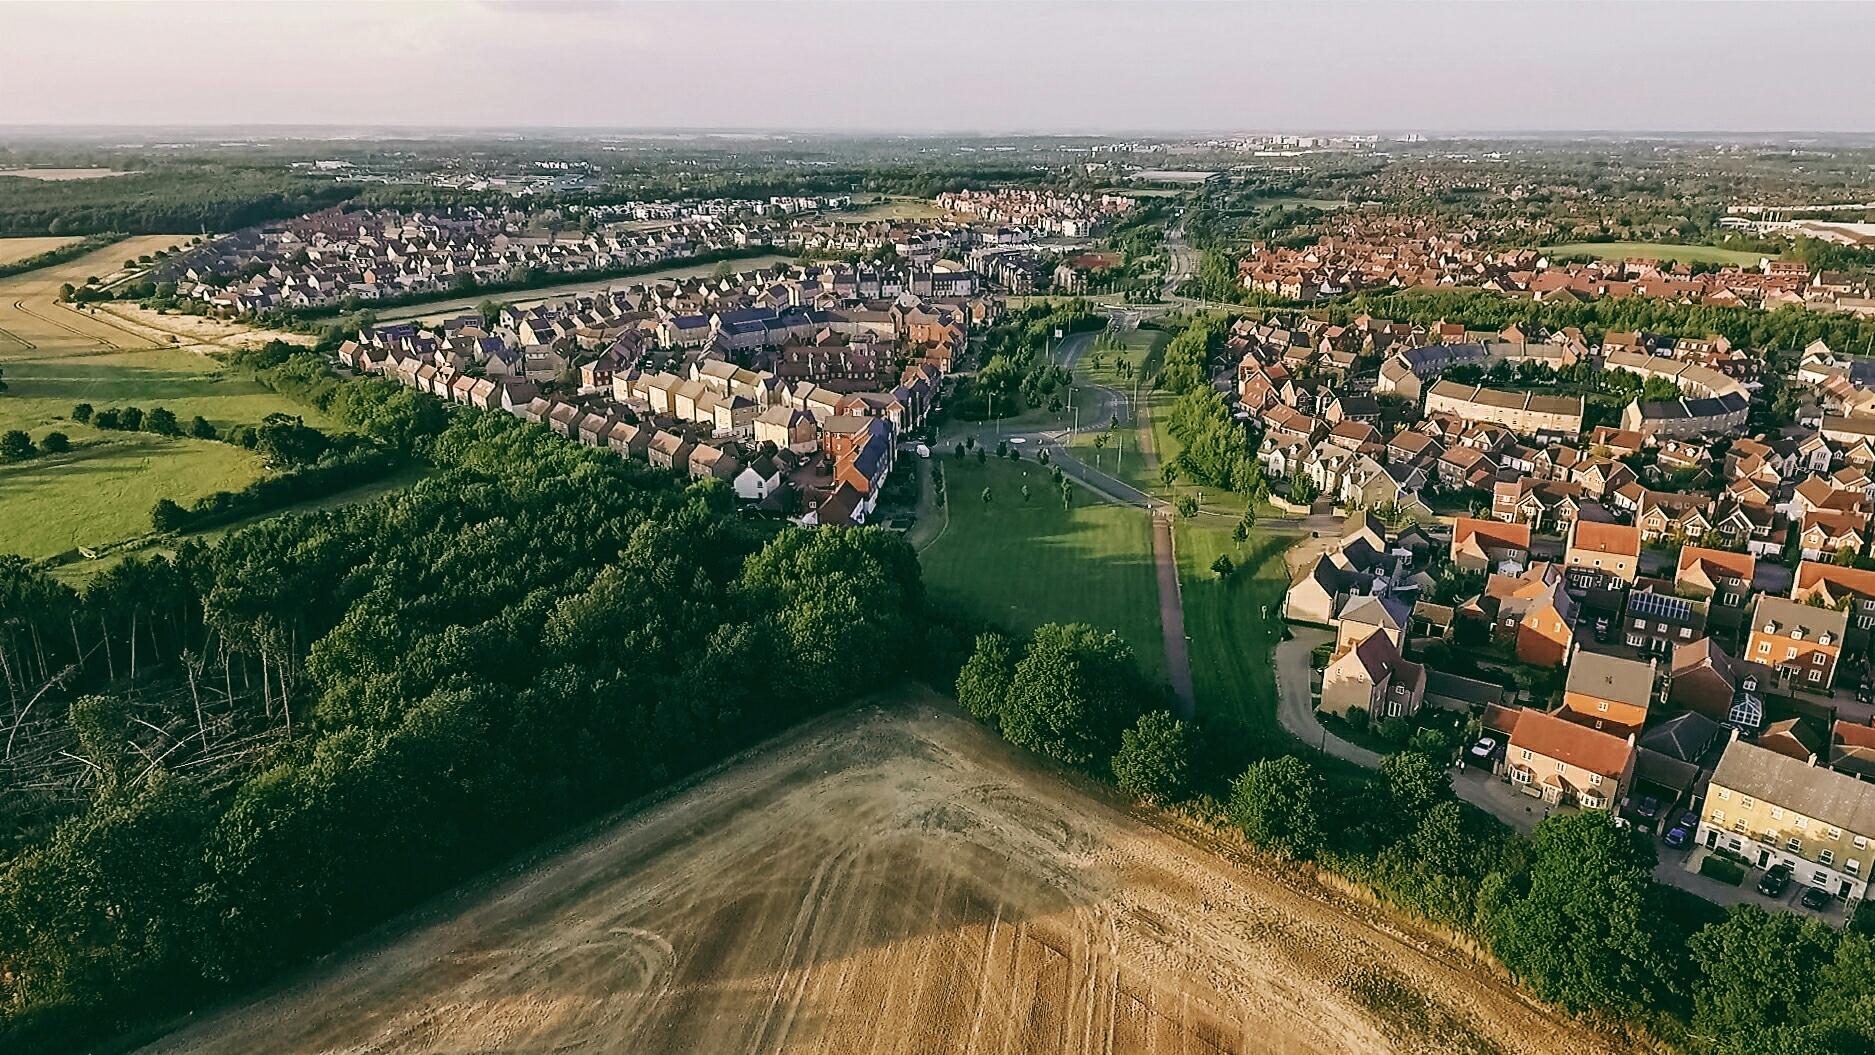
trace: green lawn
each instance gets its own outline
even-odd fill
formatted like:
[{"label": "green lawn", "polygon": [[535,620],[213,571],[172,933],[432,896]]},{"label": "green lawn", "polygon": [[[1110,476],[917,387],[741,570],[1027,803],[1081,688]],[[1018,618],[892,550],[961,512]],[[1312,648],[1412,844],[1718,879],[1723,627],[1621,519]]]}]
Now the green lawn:
[{"label": "green lawn", "polygon": [[[244,518],[201,531],[183,534],[180,538],[211,543],[242,527],[288,513],[304,513],[356,504],[412,486],[430,473],[430,467],[423,465],[411,465],[378,480],[300,504]],[[132,557],[168,556],[174,553],[176,539],[166,538],[151,540],[148,544],[116,550],[96,560],[80,560],[52,568],[50,574],[70,585],[79,585]],[[148,530],[147,518],[142,530]]]},{"label": "green lawn", "polygon": [[[1065,509],[1048,469],[1031,460],[1013,463],[992,457],[981,466],[972,455],[964,460],[944,457],[949,521],[941,536],[920,554],[927,586],[937,599],[959,605],[981,619],[1022,633],[1046,622],[1083,622],[1117,631],[1132,646],[1146,671],[1163,678],[1165,665],[1147,514],[1137,509],[1100,503],[1083,489],[1073,491],[1073,509]],[[1032,495],[1025,503],[1018,492],[1027,483]],[[987,506],[979,496],[987,486],[993,496]]]},{"label": "green lawn", "polygon": [[54,303],[58,283],[116,270],[126,257],[174,239],[133,239],[62,264],[0,279],[0,364],[8,389],[0,395],[0,431],[23,430],[38,442],[51,430],[66,433],[74,448],[65,454],[0,465],[0,552],[40,557],[119,541],[149,532],[149,510],[160,497],[187,504],[218,490],[238,490],[260,476],[264,466],[252,453],[222,443],[93,429],[68,420],[73,405],[167,407],[185,424],[198,414],[220,427],[258,421],[275,410],[302,415],[313,425],[330,430],[336,424],[193,351],[159,345],[105,317],[76,313]]},{"label": "green lawn", "polygon": [[0,466],[0,551],[35,557],[49,556],[82,546],[95,547],[149,532],[151,508],[160,498],[186,503],[216,491],[242,488],[261,474],[261,462],[250,452],[226,444],[137,433],[105,433],[82,427],[67,427],[75,444],[69,452]]},{"label": "green lawn", "polygon": [[[1288,581],[1283,555],[1294,540],[1292,536],[1256,531],[1240,546],[1232,540],[1230,526],[1217,526],[1203,520],[1178,520],[1175,528],[1186,631],[1191,637],[1189,652],[1198,717],[1231,732],[1251,754],[1270,744],[1288,745],[1289,737],[1276,722],[1276,694],[1272,654],[1283,628],[1277,613]],[[1225,580],[1210,569],[1220,554],[1228,554],[1238,569]]]},{"label": "green lawn", "polygon": [[1614,242],[1581,242],[1541,247],[1543,253],[1564,256],[1591,256],[1605,260],[1621,260],[1629,258],[1648,258],[1686,263],[1712,263],[1725,265],[1756,266],[1766,254],[1748,251],[1724,249],[1710,246],[1618,241]]}]

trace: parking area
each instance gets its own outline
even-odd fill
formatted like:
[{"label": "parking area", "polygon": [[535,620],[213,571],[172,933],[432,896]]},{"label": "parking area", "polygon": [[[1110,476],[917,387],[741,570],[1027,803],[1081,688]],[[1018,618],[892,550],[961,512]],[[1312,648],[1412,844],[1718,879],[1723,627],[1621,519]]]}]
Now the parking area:
[{"label": "parking area", "polygon": [[1766,869],[1744,866],[1744,878],[1736,887],[1699,873],[1701,865],[1714,852],[1702,846],[1674,849],[1663,845],[1658,848],[1660,862],[1656,869],[1656,879],[1695,893],[1720,905],[1755,904],[1768,910],[1781,910],[1816,918],[1834,927],[1844,926],[1854,905],[1832,895],[1819,907],[1812,908],[1803,903],[1805,893],[1811,889],[1799,876],[1791,876],[1780,895],[1770,896],[1759,892],[1758,887],[1766,873]]}]

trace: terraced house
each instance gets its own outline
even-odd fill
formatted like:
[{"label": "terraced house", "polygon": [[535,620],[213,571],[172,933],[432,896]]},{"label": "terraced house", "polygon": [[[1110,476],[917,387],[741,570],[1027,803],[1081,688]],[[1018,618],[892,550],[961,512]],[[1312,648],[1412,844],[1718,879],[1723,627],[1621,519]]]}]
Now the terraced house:
[{"label": "terraced house", "polygon": [[1499,390],[1441,380],[1428,389],[1425,406],[1426,415],[1448,415],[1467,421],[1497,424],[1523,435],[1549,435],[1573,438],[1581,434],[1585,401],[1580,396],[1553,396],[1534,393]]},{"label": "terraced house", "polygon": [[1792,866],[1794,878],[1846,900],[1859,900],[1866,894],[1868,869],[1875,858],[1875,785],[1735,738],[1713,772],[1696,837],[1705,847],[1730,851],[1761,868],[1784,862]]}]

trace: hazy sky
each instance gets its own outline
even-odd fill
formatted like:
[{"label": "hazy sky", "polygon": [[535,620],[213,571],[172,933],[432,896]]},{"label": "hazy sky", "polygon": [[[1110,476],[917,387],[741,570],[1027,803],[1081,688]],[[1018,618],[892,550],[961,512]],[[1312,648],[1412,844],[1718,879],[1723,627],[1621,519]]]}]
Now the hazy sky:
[{"label": "hazy sky", "polygon": [[318,124],[1062,131],[1239,129],[1875,131],[1875,4],[1505,3],[829,3],[273,2],[0,3],[0,124]]}]

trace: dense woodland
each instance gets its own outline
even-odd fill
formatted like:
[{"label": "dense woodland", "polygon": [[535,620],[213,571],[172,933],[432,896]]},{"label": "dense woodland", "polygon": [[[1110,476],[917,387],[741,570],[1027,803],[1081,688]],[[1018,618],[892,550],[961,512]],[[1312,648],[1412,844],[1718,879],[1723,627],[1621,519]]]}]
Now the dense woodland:
[{"label": "dense woodland", "polygon": [[899,537],[873,530],[774,533],[741,519],[720,482],[683,487],[674,476],[563,441],[506,415],[465,411],[416,446],[439,472],[408,490],[358,506],[275,519],[239,530],[213,549],[185,543],[173,558],[118,565],[80,595],[11,558],[0,564],[0,694],[9,719],[0,768],[0,1047],[63,1051],[263,978],[317,953],[559,828],[624,802],[897,674],[917,640],[921,590],[916,558]]},{"label": "dense woodland", "polygon": [[120,175],[93,179],[56,181],[0,176],[0,236],[88,234],[123,232],[135,234],[196,234],[229,230],[313,211],[350,198],[356,192],[327,180],[317,180],[269,168],[233,164],[159,163]]}]

